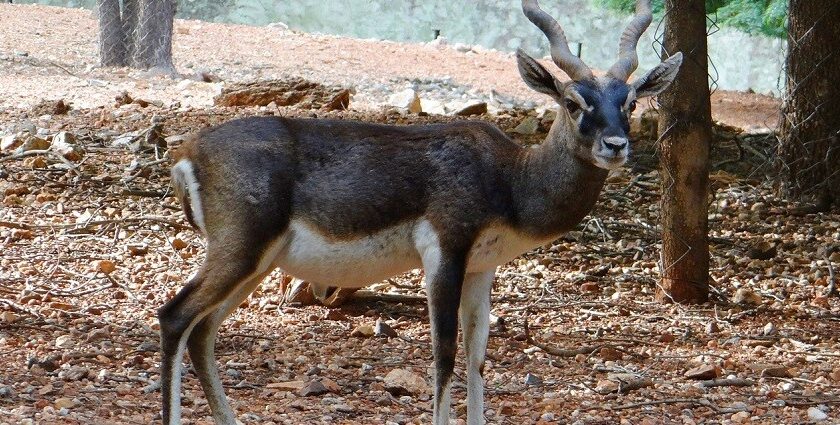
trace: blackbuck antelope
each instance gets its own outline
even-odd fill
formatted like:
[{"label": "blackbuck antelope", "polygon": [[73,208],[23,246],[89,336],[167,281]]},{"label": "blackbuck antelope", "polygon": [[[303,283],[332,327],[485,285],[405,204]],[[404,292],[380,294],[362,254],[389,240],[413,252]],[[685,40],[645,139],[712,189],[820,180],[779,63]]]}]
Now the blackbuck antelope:
[{"label": "blackbuck antelope", "polygon": [[623,165],[629,153],[629,119],[637,99],[658,94],[672,82],[682,61],[679,52],[634,82],[625,82],[637,66],[636,44],[651,21],[649,0],[638,0],[637,14],[621,36],[619,58],[605,76],[598,77],[570,51],[562,28],[532,0],[522,0],[523,12],[549,39],[553,61],[573,79],[563,83],[522,50],[517,53],[520,74],[528,86],[557,100],[559,112],[544,143],[535,148],[522,148],[494,126],[479,121],[417,126],[390,126],[348,121],[267,117],[239,119],[201,131],[194,140],[185,143],[176,155],[171,177],[188,219],[207,238],[207,257],[203,265],[178,294],[159,310],[162,357],[163,422],[174,425],[180,421],[180,386],[183,351],[187,347],[216,423],[234,424],[237,419],[226,398],[214,358],[214,345],[220,324],[274,268],[317,284],[358,288],[421,266],[425,272],[434,362],[433,420],[436,425],[448,424],[450,413],[450,389],[456,353],[459,318],[466,356],[468,424],[483,423],[483,367],[489,328],[490,294],[496,268],[523,253],[551,241],[573,228],[593,207],[609,171]]}]

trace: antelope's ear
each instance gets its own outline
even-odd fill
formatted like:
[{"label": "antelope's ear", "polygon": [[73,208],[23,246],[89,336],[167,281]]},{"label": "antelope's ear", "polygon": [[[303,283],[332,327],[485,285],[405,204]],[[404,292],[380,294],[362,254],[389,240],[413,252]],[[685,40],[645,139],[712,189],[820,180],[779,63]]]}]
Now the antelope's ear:
[{"label": "antelope's ear", "polygon": [[632,83],[632,87],[636,90],[636,99],[655,96],[665,90],[673,81],[676,77],[683,59],[682,52],[678,52],[649,71],[643,76]]},{"label": "antelope's ear", "polygon": [[538,92],[549,95],[559,103],[563,100],[564,85],[553,76],[546,68],[533,58],[524,52],[522,49],[518,49],[516,53],[519,72],[523,80],[529,87]]}]

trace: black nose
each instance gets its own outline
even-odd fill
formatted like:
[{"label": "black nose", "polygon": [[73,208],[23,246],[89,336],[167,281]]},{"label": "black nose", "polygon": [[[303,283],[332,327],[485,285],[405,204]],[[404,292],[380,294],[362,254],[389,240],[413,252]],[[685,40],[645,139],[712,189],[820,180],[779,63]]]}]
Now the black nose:
[{"label": "black nose", "polygon": [[622,150],[627,146],[627,140],[620,138],[608,138],[604,140],[604,145],[609,149],[610,149],[616,153],[618,153]]}]

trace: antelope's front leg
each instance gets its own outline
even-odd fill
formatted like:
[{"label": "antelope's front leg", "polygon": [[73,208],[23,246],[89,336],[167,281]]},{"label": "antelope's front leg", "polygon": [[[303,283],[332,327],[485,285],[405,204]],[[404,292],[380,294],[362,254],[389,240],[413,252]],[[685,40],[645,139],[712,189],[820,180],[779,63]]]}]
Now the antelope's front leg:
[{"label": "antelope's front leg", "polygon": [[489,331],[490,297],[495,269],[487,272],[466,274],[460,304],[460,316],[466,360],[467,378],[467,425],[480,425],[485,424],[483,394],[483,371]]},{"label": "antelope's front leg", "polygon": [[464,277],[464,262],[442,256],[439,266],[434,269],[426,267],[427,288],[432,345],[435,369],[433,411],[433,425],[449,425],[451,402],[451,382],[457,349],[458,309]]}]

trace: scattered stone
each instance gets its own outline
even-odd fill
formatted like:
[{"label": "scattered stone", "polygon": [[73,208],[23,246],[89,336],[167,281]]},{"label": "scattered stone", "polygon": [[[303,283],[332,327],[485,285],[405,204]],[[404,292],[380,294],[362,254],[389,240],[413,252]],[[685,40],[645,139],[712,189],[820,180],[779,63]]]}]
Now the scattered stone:
[{"label": "scattered stone", "polygon": [[324,319],[329,320],[340,321],[344,321],[348,319],[347,315],[337,309],[328,309],[324,316]]},{"label": "scattered stone", "polygon": [[398,336],[398,333],[391,327],[386,323],[378,318],[375,324],[374,334],[379,337],[393,338]]},{"label": "scattered stone", "polygon": [[515,127],[512,131],[517,134],[530,135],[536,134],[539,128],[539,120],[535,117],[530,116],[527,117]]},{"label": "scattered stone", "polygon": [[412,113],[419,113],[423,110],[419,96],[415,90],[409,88],[393,94],[388,99],[387,104],[398,108],[406,110]]},{"label": "scattered stone", "polygon": [[347,404],[337,404],[332,407],[335,411],[343,413],[352,413],[356,410],[353,407]]},{"label": "scattered stone", "polygon": [[64,398],[59,398],[55,400],[54,405],[56,409],[68,408],[67,409],[74,407],[76,403],[71,399],[70,398],[66,398],[62,397]]},{"label": "scattered stone", "polygon": [[580,287],[581,292],[588,293],[595,293],[600,292],[600,286],[598,283],[594,282],[584,282]]},{"label": "scattered stone", "polygon": [[334,97],[321,107],[322,110],[329,111],[334,111],[338,110],[340,111],[347,110],[349,107],[351,99],[351,91],[348,89],[344,89],[337,93]]},{"label": "scattered stone", "polygon": [[2,311],[4,312],[0,312],[0,321],[7,323],[13,323],[19,320],[19,316],[15,313],[11,311]]},{"label": "scattered stone", "polygon": [[770,336],[776,333],[776,329],[775,325],[771,322],[769,322],[764,326],[763,331],[764,336]]},{"label": "scattered stone", "polygon": [[28,229],[13,229],[11,233],[11,240],[26,240],[33,239],[34,235],[32,231]]},{"label": "scattered stone", "polygon": [[665,343],[669,343],[674,342],[676,338],[673,334],[666,332],[662,334],[661,334],[659,338],[659,342]]},{"label": "scattered stone", "polygon": [[268,383],[265,388],[272,389],[281,391],[296,392],[300,392],[307,384],[303,381],[289,381],[285,382],[273,383]]},{"label": "scattered stone", "polygon": [[488,110],[486,101],[466,106],[456,112],[455,115],[460,116],[468,116],[481,115],[486,114]]},{"label": "scattered stone", "polygon": [[527,373],[524,379],[524,381],[525,385],[532,386],[542,386],[543,382],[542,378],[537,375],[531,373]]},{"label": "scattered stone", "polygon": [[24,140],[23,134],[10,134],[3,136],[0,140],[0,152],[8,152],[18,148],[23,144]]},{"label": "scattered stone", "polygon": [[373,327],[369,325],[360,325],[351,331],[351,336],[356,337],[368,338],[374,335],[375,331]]},{"label": "scattered stone", "polygon": [[36,150],[45,150],[50,148],[50,142],[42,138],[36,136],[30,135],[25,135],[22,143],[15,150],[16,153],[20,153],[25,152]]},{"label": "scattered stone", "polygon": [[312,396],[322,395],[328,393],[329,391],[321,382],[317,380],[313,380],[306,384],[302,387],[298,394],[303,397]]},{"label": "scattered stone", "polygon": [[73,346],[74,342],[71,336],[69,335],[62,335],[58,337],[57,337],[55,341],[55,346],[58,348],[69,348]]},{"label": "scattered stone", "polygon": [[327,378],[323,378],[320,382],[327,390],[333,393],[337,394],[341,392],[341,388],[336,382],[331,379]]},{"label": "scattered stone", "polygon": [[750,418],[750,412],[741,411],[735,413],[731,415],[730,419],[735,423],[742,423],[746,421]]},{"label": "scattered stone", "polygon": [[283,295],[284,299],[286,303],[298,303],[304,305],[312,305],[318,303],[311,289],[309,282],[287,276],[285,276],[280,285],[280,291]]},{"label": "scattered stone", "polygon": [[721,376],[721,368],[716,365],[703,365],[689,370],[685,372],[684,376],[689,379],[700,380],[706,380],[715,379]]},{"label": "scattered stone", "polygon": [[108,274],[112,273],[116,267],[114,262],[109,260],[98,260],[93,263],[93,267],[96,271]]},{"label": "scattered stone", "polygon": [[761,305],[762,299],[760,295],[749,289],[745,288],[739,288],[735,293],[732,299],[733,303],[743,305]]},{"label": "scattered stone", "polygon": [[749,367],[751,370],[757,373],[761,376],[766,376],[780,378],[792,378],[793,376],[792,372],[787,368],[783,366],[779,365],[762,363],[757,363],[755,364],[750,364]]},{"label": "scattered stone", "polygon": [[242,379],[242,375],[241,371],[231,368],[229,368],[225,370],[225,374],[236,380],[240,380]]},{"label": "scattered stone", "polygon": [[81,366],[74,366],[69,369],[65,371],[61,374],[65,380],[70,381],[79,381],[88,378],[90,375],[90,370],[85,367]]},{"label": "scattered stone", "polygon": [[762,260],[769,260],[773,258],[777,255],[777,247],[776,245],[764,240],[761,240],[751,245],[747,252],[747,256],[751,259]]},{"label": "scattered stone", "polygon": [[713,321],[706,324],[706,334],[713,335],[711,334],[716,334],[720,332],[720,328],[719,327],[715,321]]},{"label": "scattered stone", "polygon": [[173,238],[171,242],[171,246],[176,250],[181,250],[187,247],[188,245],[186,242],[179,238]]},{"label": "scattered stone", "polygon": [[384,388],[387,392],[396,397],[407,395],[414,395],[427,394],[429,391],[429,387],[424,378],[417,374],[405,369],[394,369],[387,374],[384,379]]},{"label": "scattered stone", "polygon": [[10,386],[6,385],[2,385],[1,387],[0,385],[0,399],[5,399],[12,398],[15,396],[15,392],[13,388]]},{"label": "scattered stone", "polygon": [[272,103],[278,106],[289,106],[293,105],[305,109],[319,109],[332,102],[341,95],[342,88],[332,88],[321,84],[297,78],[282,80],[264,80],[252,82],[227,84],[219,95],[214,98],[215,106],[267,106]]},{"label": "scattered stone", "polygon": [[439,115],[446,115],[448,111],[444,103],[440,101],[433,99],[426,99],[422,101],[422,113],[432,114]]},{"label": "scattered stone", "polygon": [[194,84],[194,80],[188,79],[184,79],[177,83],[176,88],[179,91],[183,91],[187,90],[193,86]]},{"label": "scattered stone", "polygon": [[816,422],[820,422],[824,421],[828,419],[828,415],[817,407],[810,407],[807,411],[808,416],[809,420]]},{"label": "scattered stone", "polygon": [[653,381],[647,377],[632,373],[608,373],[608,379],[618,384],[617,391],[623,394],[625,394],[638,389],[655,386],[654,385]]},{"label": "scattered stone", "polygon": [[353,294],[357,292],[360,288],[347,288],[327,287],[327,290],[322,294],[314,292],[314,285],[313,288],[313,294],[316,300],[326,307],[336,307],[342,305],[352,298]]},{"label": "scattered stone", "polygon": [[44,115],[65,115],[71,108],[71,103],[67,102],[63,99],[59,99],[57,100],[43,100],[31,109],[33,115],[43,116]]},{"label": "scattered stone", "polygon": [[148,245],[144,243],[139,243],[135,244],[131,244],[127,245],[127,249],[132,256],[139,256],[144,255],[148,253]]},{"label": "scattered stone", "polygon": [[614,361],[623,359],[623,353],[615,349],[608,347],[602,347],[599,351],[599,357],[606,361]]},{"label": "scattered stone", "polygon": [[384,393],[376,400],[376,404],[380,406],[389,406],[393,403],[392,398],[388,393]]},{"label": "scattered stone", "polygon": [[79,161],[83,156],[84,152],[81,147],[77,143],[76,136],[73,134],[66,131],[62,131],[53,136],[50,148],[53,151],[61,155],[69,161]]},{"label": "scattered stone", "polygon": [[619,388],[619,384],[613,380],[605,379],[600,379],[597,383],[595,391],[602,395],[618,392]]}]

